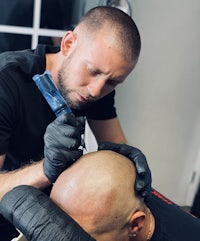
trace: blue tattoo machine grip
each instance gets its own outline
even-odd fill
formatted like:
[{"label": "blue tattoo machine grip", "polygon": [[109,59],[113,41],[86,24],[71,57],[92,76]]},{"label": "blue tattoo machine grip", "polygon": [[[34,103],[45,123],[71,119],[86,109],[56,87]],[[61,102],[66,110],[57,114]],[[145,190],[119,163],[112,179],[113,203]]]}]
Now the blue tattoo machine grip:
[{"label": "blue tattoo machine grip", "polygon": [[[41,74],[42,75],[37,74],[33,76],[33,79],[37,86],[40,91],[57,117],[64,113],[72,113],[71,109],[70,108],[62,96],[57,88],[54,84],[53,79],[50,72],[48,70]],[[85,143],[83,137],[81,140],[81,144],[84,149],[85,147]]]},{"label": "blue tattoo machine grip", "polygon": [[51,108],[57,117],[63,113],[69,113],[73,112],[71,110],[57,88],[54,84],[51,74],[48,70],[41,74],[42,75],[37,74],[33,76],[33,80],[34,80],[38,88],[41,92],[45,98]]}]

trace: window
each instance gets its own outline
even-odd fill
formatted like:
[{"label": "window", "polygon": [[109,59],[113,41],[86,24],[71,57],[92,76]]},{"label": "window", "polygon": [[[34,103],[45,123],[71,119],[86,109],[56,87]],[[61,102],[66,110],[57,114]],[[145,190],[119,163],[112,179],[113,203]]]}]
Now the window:
[{"label": "window", "polygon": [[1,0],[0,30],[0,52],[8,50],[15,50],[29,48],[35,48],[38,43],[44,43],[51,44],[58,43],[53,41],[60,39],[64,34],[66,29],[71,27],[71,17],[73,4],[73,0],[25,0]]}]

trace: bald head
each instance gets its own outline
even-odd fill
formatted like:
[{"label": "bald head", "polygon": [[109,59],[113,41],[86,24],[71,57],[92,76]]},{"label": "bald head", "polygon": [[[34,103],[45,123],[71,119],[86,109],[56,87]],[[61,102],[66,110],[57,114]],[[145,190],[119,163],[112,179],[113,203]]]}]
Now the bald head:
[{"label": "bald head", "polygon": [[137,209],[141,208],[141,202],[138,197],[136,197],[134,192],[135,170],[133,164],[126,157],[111,151],[98,151],[96,152],[90,153],[83,156],[74,164],[71,167],[61,174],[54,185],[51,195],[51,197],[58,205],[78,222],[85,230],[91,234],[103,233],[109,232],[115,229],[120,229],[127,224],[133,212]]},{"label": "bald head", "polygon": [[105,35],[107,34],[115,40],[115,44],[120,52],[123,53],[124,57],[129,58],[129,60],[136,61],[138,59],[141,47],[141,41],[139,32],[137,27],[135,23],[131,17],[119,9],[117,8],[105,6],[100,6],[92,9],[87,12],[82,18],[80,22],[75,29],[75,32],[81,30],[85,33],[87,32],[92,33],[96,33],[101,31],[101,34]]}]

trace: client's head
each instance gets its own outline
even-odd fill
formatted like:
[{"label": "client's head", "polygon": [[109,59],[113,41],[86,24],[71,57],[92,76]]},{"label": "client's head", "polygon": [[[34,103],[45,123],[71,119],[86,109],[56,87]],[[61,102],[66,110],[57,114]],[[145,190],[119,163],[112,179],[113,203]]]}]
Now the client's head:
[{"label": "client's head", "polygon": [[51,194],[51,199],[66,212],[90,234],[94,238],[99,241],[106,241],[119,240],[123,241],[130,240],[134,237],[134,240],[141,240],[140,236],[145,237],[148,232],[147,223],[148,219],[147,208],[140,197],[138,197],[134,191],[134,186],[136,171],[131,161],[125,157],[112,151],[96,151],[83,156],[69,168],[59,176],[53,187]]}]

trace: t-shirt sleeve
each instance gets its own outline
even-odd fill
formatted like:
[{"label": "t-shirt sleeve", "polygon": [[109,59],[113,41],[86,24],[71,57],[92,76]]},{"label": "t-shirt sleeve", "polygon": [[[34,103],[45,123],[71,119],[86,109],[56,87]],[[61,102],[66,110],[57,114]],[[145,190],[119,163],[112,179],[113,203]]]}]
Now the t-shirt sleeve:
[{"label": "t-shirt sleeve", "polygon": [[2,80],[2,74],[0,77],[1,86],[0,84],[0,154],[4,154],[7,151],[10,141],[11,134],[16,122],[18,115],[16,110],[18,109],[17,100],[15,92],[16,91],[16,87],[14,84],[10,87],[8,83],[9,82],[9,78]]},{"label": "t-shirt sleeve", "polygon": [[115,103],[114,98],[115,94],[115,90],[109,94],[101,99],[93,103],[86,109],[82,111],[82,113],[79,112],[78,114],[83,115],[85,115],[87,118],[97,120],[103,120],[115,118],[117,116],[116,109],[114,105]]}]

